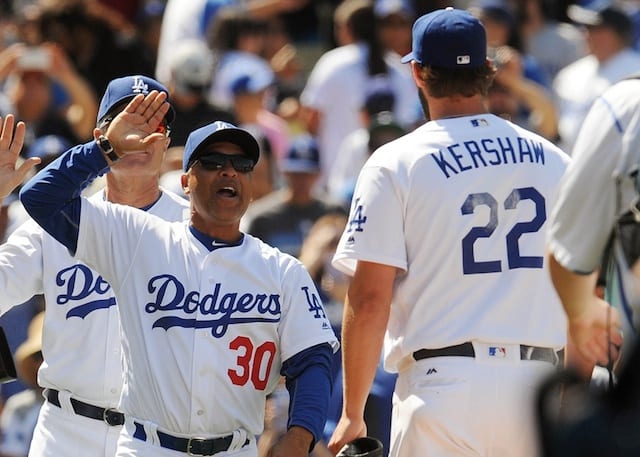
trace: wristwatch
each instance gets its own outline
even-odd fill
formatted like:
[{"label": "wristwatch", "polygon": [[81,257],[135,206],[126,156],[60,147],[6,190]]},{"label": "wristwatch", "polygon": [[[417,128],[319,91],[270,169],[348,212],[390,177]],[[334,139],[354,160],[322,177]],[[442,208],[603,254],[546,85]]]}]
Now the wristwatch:
[{"label": "wristwatch", "polygon": [[101,134],[96,141],[97,145],[104,155],[113,163],[117,162],[120,158],[113,148],[107,137]]}]

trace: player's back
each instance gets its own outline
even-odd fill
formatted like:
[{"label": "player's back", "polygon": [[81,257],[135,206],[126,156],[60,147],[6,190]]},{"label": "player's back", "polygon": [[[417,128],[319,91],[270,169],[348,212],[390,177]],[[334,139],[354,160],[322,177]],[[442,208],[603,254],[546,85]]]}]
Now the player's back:
[{"label": "player's back", "polygon": [[408,135],[379,149],[366,164],[363,172],[375,175],[389,196],[383,198],[385,208],[367,208],[367,195],[376,189],[356,189],[354,203],[363,205],[363,215],[384,220],[384,226],[391,236],[384,237],[386,243],[368,244],[354,237],[354,250],[370,252],[369,260],[395,265],[407,272],[400,277],[392,308],[389,328],[391,337],[403,340],[404,349],[410,351],[425,347],[440,347],[475,339],[547,346],[563,345],[564,323],[562,309],[552,288],[544,262],[546,220],[555,201],[560,178],[569,161],[568,156],[547,140],[493,115],[480,115],[445,119],[429,122]]}]

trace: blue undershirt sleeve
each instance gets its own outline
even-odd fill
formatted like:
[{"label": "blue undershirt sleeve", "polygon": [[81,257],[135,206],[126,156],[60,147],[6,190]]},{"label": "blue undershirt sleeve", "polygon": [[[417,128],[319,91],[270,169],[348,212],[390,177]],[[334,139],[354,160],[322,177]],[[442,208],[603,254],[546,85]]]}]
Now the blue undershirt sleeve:
[{"label": "blue undershirt sleeve", "polygon": [[37,174],[24,185],[20,192],[20,199],[29,215],[48,233],[66,247],[72,255],[76,252],[79,229],[81,202],[81,192],[97,177],[105,173],[109,170],[106,160],[94,141],[76,146],[67,151]]},{"label": "blue undershirt sleeve", "polygon": [[306,349],[291,357],[283,363],[281,373],[286,379],[286,386],[290,396],[288,428],[295,426],[300,426],[312,433],[313,439],[310,450],[320,438],[321,439],[328,411],[328,407],[333,387],[332,366],[333,352],[331,347],[327,342]]}]

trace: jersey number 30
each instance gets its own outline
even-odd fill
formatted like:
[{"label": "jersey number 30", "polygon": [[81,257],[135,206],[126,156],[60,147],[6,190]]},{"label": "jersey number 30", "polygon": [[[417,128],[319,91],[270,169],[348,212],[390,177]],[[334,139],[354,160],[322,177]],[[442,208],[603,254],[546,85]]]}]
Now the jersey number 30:
[{"label": "jersey number 30", "polygon": [[[546,206],[544,197],[533,187],[513,189],[504,202],[504,210],[514,210],[522,200],[531,200],[535,206],[535,217],[529,221],[515,223],[506,235],[506,246],[508,265],[508,269],[525,268],[543,268],[543,256],[521,256],[520,251],[519,241],[522,234],[533,233],[538,231],[546,220]],[[474,213],[476,207],[483,205],[489,207],[489,220],[486,225],[473,227],[462,240],[462,261],[464,274],[493,273],[502,271],[502,264],[500,260],[491,260],[479,261],[474,258],[474,243],[480,238],[488,238],[492,236],[499,222],[498,217],[498,202],[489,192],[468,194],[461,208],[461,213],[465,215]]]},{"label": "jersey number 30", "polygon": [[239,336],[230,342],[229,348],[236,351],[238,355],[236,360],[237,364],[237,368],[228,370],[228,375],[234,385],[244,386],[247,382],[251,381],[256,390],[264,390],[267,386],[272,365],[273,360],[276,352],[276,346],[274,342],[268,341],[254,348],[254,345],[248,337]]}]

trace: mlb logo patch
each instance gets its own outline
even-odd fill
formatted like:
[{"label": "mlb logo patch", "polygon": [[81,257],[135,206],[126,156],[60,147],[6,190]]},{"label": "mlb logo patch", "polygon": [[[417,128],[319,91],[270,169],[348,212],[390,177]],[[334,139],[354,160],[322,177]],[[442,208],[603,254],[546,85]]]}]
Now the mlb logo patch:
[{"label": "mlb logo patch", "polygon": [[470,121],[473,127],[479,127],[488,126],[489,124],[487,120],[483,118],[476,118],[478,119],[473,119]]},{"label": "mlb logo patch", "polygon": [[506,348],[504,347],[496,347],[493,346],[489,347],[489,356],[492,357],[501,358],[505,358],[506,356]]},{"label": "mlb logo patch", "polygon": [[468,55],[458,55],[456,59],[456,63],[459,65],[466,65],[470,64],[471,60],[470,56]]}]

